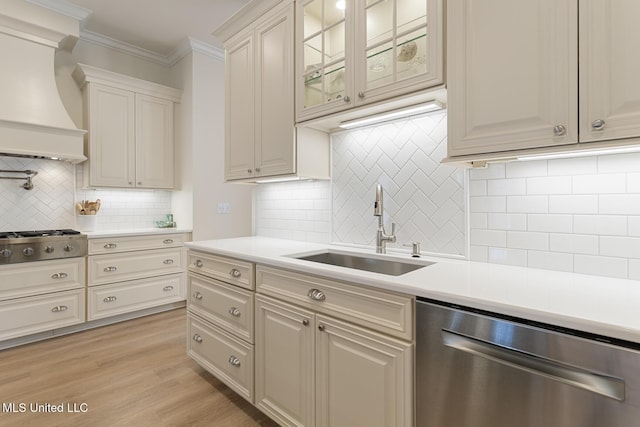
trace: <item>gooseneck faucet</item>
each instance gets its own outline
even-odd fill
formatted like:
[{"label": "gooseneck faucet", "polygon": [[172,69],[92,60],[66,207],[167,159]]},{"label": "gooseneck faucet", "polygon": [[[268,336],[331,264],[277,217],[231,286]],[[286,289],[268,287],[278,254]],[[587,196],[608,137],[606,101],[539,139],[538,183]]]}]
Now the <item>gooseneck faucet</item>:
[{"label": "gooseneck faucet", "polygon": [[383,191],[382,187],[379,183],[376,188],[374,207],[374,216],[378,216],[378,225],[376,237],[376,252],[384,254],[386,253],[386,243],[389,242],[394,243],[396,240],[395,230],[396,232],[396,224],[392,223],[391,235],[387,235],[385,232],[383,218]]}]

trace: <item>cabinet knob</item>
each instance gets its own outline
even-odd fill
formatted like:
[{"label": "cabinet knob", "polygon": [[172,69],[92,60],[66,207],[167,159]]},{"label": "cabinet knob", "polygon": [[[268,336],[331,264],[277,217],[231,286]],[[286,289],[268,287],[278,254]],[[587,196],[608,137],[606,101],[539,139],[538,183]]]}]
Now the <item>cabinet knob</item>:
[{"label": "cabinet knob", "polygon": [[255,168],[256,173],[260,173],[261,169],[259,168]]},{"label": "cabinet knob", "polygon": [[196,267],[200,267],[199,268],[203,266],[203,262],[200,260],[196,260],[194,264]]},{"label": "cabinet knob", "polygon": [[192,338],[195,342],[200,343],[202,343],[203,339],[200,335],[196,334],[194,334]]},{"label": "cabinet knob", "polygon": [[63,272],[59,272],[61,273],[56,273],[51,276],[52,279],[63,279],[68,277],[68,274]]},{"label": "cabinet knob", "polygon": [[172,291],[174,288],[174,286],[170,285],[166,285],[168,286],[163,287],[163,291]]},{"label": "cabinet knob", "polygon": [[553,129],[554,135],[557,136],[564,136],[566,133],[566,127],[563,125],[556,125]]},{"label": "cabinet knob", "polygon": [[231,307],[228,311],[230,315],[231,315],[235,317],[240,317],[241,313],[241,311],[236,307]]},{"label": "cabinet knob", "polygon": [[131,181],[130,181],[127,183],[131,186],[133,186],[133,182]]},{"label": "cabinet knob", "polygon": [[164,264],[169,265],[174,263],[174,260],[172,259],[165,259],[163,262]]},{"label": "cabinet knob", "polygon": [[604,129],[605,125],[605,121],[601,119],[597,119],[592,122],[592,129],[596,131],[599,131]]},{"label": "cabinet knob", "polygon": [[325,326],[321,324],[321,325],[318,326],[318,330],[322,332],[323,331],[325,330]]},{"label": "cabinet knob", "polygon": [[166,244],[170,244],[174,243],[174,240],[172,239],[167,239],[163,240],[163,243]]},{"label": "cabinet knob", "polygon": [[358,91],[358,96],[360,99],[364,99],[365,97],[365,93],[361,91],[359,93]]},{"label": "cabinet knob", "polygon": [[139,185],[143,185],[143,183],[141,182],[136,183]]},{"label": "cabinet knob", "polygon": [[324,301],[326,298],[325,294],[321,291],[317,289],[312,289],[308,292],[307,296],[313,300],[320,301]]},{"label": "cabinet knob", "polygon": [[241,363],[241,361],[236,357],[232,355],[233,356],[230,356],[228,360],[229,364],[230,364],[235,367],[240,367]]},{"label": "cabinet knob", "polygon": [[247,172],[250,174],[252,174],[252,169],[248,169]]},{"label": "cabinet knob", "polygon": [[350,98],[349,96],[345,96],[343,99],[345,103],[349,103],[350,102]]},{"label": "cabinet knob", "polygon": [[302,323],[304,326],[308,326],[310,322],[309,321],[308,319],[304,319],[303,318]]},{"label": "cabinet knob", "polygon": [[117,297],[115,296],[107,296],[109,297],[105,297],[103,300],[105,303],[112,302],[117,300]]},{"label": "cabinet knob", "polygon": [[110,266],[105,268],[104,267],[104,272],[115,272],[117,269],[118,268],[114,266]]},{"label": "cabinet knob", "polygon": [[229,273],[230,276],[234,278],[238,278],[241,277],[241,272],[237,269],[233,268]]},{"label": "cabinet knob", "polygon": [[203,296],[202,294],[196,291],[193,295],[193,298],[197,300],[202,300]]},{"label": "cabinet knob", "polygon": [[117,244],[113,243],[107,243],[109,244],[105,244],[104,247],[106,249],[112,249],[117,248]]},{"label": "cabinet knob", "polygon": [[58,312],[63,312],[67,310],[68,308],[68,307],[64,305],[61,305],[53,307],[51,311],[55,313]]}]

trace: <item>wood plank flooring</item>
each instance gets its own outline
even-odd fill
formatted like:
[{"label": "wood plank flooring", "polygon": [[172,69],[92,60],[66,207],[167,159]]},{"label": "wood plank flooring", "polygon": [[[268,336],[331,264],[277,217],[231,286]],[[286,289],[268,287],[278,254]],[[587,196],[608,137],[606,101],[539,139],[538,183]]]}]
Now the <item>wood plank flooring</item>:
[{"label": "wood plank flooring", "polygon": [[[204,426],[225,427],[278,426],[263,414],[208,373],[186,355],[186,311],[182,308],[167,312],[6,350],[0,352],[0,426],[50,427],[101,426],[153,427],[166,426]],[[63,405],[65,413],[31,411],[31,404]],[[10,406],[13,402],[15,411],[20,411],[20,403],[25,405],[26,412],[12,412]],[[80,411],[86,408],[86,412],[66,412],[75,410]]]}]

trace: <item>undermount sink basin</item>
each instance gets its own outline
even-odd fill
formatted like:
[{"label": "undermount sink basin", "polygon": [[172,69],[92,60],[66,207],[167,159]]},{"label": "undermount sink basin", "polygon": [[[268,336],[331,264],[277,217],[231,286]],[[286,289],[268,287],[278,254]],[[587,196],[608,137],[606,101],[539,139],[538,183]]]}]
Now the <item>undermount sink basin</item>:
[{"label": "undermount sink basin", "polygon": [[431,265],[435,263],[426,261],[413,261],[415,262],[375,258],[371,257],[346,254],[328,251],[316,254],[300,256],[293,256],[293,258],[320,263],[349,268],[384,274],[397,276]]}]

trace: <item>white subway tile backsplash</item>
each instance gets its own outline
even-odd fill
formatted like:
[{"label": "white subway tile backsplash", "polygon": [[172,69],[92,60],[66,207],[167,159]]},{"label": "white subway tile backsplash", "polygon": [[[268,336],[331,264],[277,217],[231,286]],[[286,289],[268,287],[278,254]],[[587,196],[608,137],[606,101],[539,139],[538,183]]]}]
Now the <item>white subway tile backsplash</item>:
[{"label": "white subway tile backsplash", "polygon": [[628,264],[628,278],[634,280],[640,280],[640,260],[636,259],[629,259]]},{"label": "white subway tile backsplash", "polygon": [[640,215],[640,194],[627,194],[623,195],[603,195],[599,196],[599,213],[603,214],[624,215]]},{"label": "white subway tile backsplash", "polygon": [[549,213],[572,214],[593,214],[598,213],[598,197],[594,195],[565,195],[561,196],[557,195],[551,195],[549,198]]},{"label": "white subway tile backsplash", "polygon": [[505,196],[495,196],[491,197],[487,196],[481,197],[470,197],[470,210],[473,212],[506,212],[506,208],[507,204]]},{"label": "white subway tile backsplash", "polygon": [[486,229],[488,226],[488,214],[486,213],[471,213],[470,215],[469,224],[471,229]]},{"label": "white subway tile backsplash", "polygon": [[512,195],[522,195],[526,194],[526,182],[524,178],[513,178],[511,179],[493,179],[487,181],[488,189],[487,193],[489,196]]},{"label": "white subway tile backsplash", "polygon": [[627,185],[626,192],[629,193],[640,193],[640,173],[630,173],[628,174],[627,175]]},{"label": "white subway tile backsplash", "polygon": [[608,256],[640,259],[640,238],[629,237],[600,236],[600,255]]},{"label": "white subway tile backsplash", "polygon": [[506,177],[509,178],[523,177],[546,176],[547,174],[547,162],[543,161],[525,161],[521,162],[512,162],[506,164]]},{"label": "white subway tile backsplash", "polygon": [[605,155],[597,157],[598,167],[598,173],[617,173],[621,171],[632,172],[640,172],[640,153],[627,153],[625,154]]},{"label": "white subway tile backsplash", "polygon": [[527,217],[527,227],[528,231],[546,232],[573,233],[573,216],[569,215],[549,214],[529,214]]},{"label": "white subway tile backsplash", "polygon": [[549,210],[549,201],[547,196],[507,196],[507,212],[516,213],[547,213]]},{"label": "white subway tile backsplash", "polygon": [[548,160],[548,176],[555,176],[562,175],[566,176],[586,174],[593,174],[598,172],[597,161],[597,157],[580,157],[576,158],[571,158]]},{"label": "white subway tile backsplash", "polygon": [[[627,235],[627,216],[601,215],[573,215],[573,232],[580,234],[586,234],[622,236]],[[629,226],[629,233],[631,236],[631,229]],[[637,230],[640,234],[640,228]],[[630,216],[628,220],[632,220]],[[637,225],[640,227],[640,223]]]},{"label": "white subway tile backsplash", "polygon": [[498,230],[519,230],[523,231],[527,229],[527,218],[525,214],[514,214],[492,213],[487,214],[488,223],[486,228]]},{"label": "white subway tile backsplash", "polygon": [[628,219],[628,235],[631,236],[636,236],[636,237],[640,236],[640,216],[631,216],[627,217],[621,217],[621,219]]},{"label": "white subway tile backsplash", "polygon": [[597,255],[599,252],[599,241],[597,236],[587,235],[552,233],[549,236],[549,250],[555,252],[560,252],[576,254],[588,254]]},{"label": "white subway tile backsplash", "polygon": [[469,176],[470,180],[480,180],[495,179],[506,178],[506,168],[505,164],[493,164],[485,168],[474,168],[470,170],[470,174]]},{"label": "white subway tile backsplash", "polygon": [[476,229],[471,231],[470,236],[470,243],[473,245],[492,246],[501,247],[505,247],[507,242],[506,231]]},{"label": "white subway tile backsplash", "polygon": [[499,264],[511,265],[516,266],[521,266],[523,267],[527,265],[527,251],[523,250],[491,247],[488,250],[488,262]]},{"label": "white subway tile backsplash", "polygon": [[528,252],[527,262],[529,267],[559,271],[572,272],[573,270],[573,256],[572,254],[543,251],[537,251],[533,250]]},{"label": "white subway tile backsplash", "polygon": [[531,177],[526,179],[527,187],[527,194],[532,195],[568,194],[571,194],[572,190],[572,186],[571,177],[565,176],[560,177]]},{"label": "white subway tile backsplash", "polygon": [[549,236],[547,233],[533,232],[509,231],[507,233],[507,248],[539,250],[548,250],[549,246]]},{"label": "white subway tile backsplash", "polygon": [[487,194],[487,185],[488,185],[486,180],[474,180],[469,182],[469,187],[470,193],[471,193],[477,196],[486,196]]},{"label": "white subway tile backsplash", "polygon": [[628,278],[628,260],[625,258],[616,258],[596,256],[576,255],[574,257],[574,272],[579,273],[595,275],[601,275],[611,277],[624,278]]},{"label": "white subway tile backsplash", "polygon": [[614,193],[626,193],[626,176],[623,174],[601,174],[599,175],[582,175],[573,177],[573,194],[591,194]]}]

